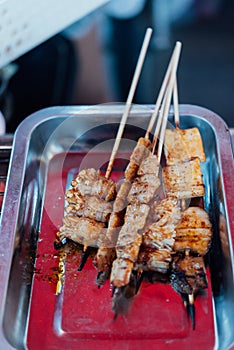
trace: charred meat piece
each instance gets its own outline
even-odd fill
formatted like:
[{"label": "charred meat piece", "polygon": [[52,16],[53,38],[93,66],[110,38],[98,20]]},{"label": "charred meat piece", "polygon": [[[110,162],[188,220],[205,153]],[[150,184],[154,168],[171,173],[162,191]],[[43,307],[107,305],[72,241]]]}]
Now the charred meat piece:
[{"label": "charred meat piece", "polygon": [[143,239],[143,245],[147,247],[158,249],[167,249],[171,251],[173,250],[176,234],[175,227],[172,225],[161,226],[160,228],[157,223],[153,223],[146,228],[148,229],[144,232]]},{"label": "charred meat piece", "polygon": [[[136,231],[138,232],[144,228],[150,209],[150,207],[146,204],[138,203],[128,204],[125,216],[125,225],[130,226],[132,227],[130,228],[125,230],[123,225],[119,235],[117,244],[122,242],[126,243],[126,240],[130,240],[130,236],[126,236],[128,230],[129,234],[131,234],[131,229]],[[123,234],[121,236],[121,234],[122,229],[123,230]]]},{"label": "charred meat piece", "polygon": [[111,272],[112,263],[116,257],[116,246],[119,232],[124,223],[124,219],[125,211],[127,204],[127,196],[129,191],[131,187],[131,182],[125,179],[121,184],[116,197],[113,207],[113,212],[111,213],[106,234],[99,248],[96,256],[93,262],[98,271],[98,275],[96,281],[99,286],[102,285],[109,276]]},{"label": "charred meat piece", "polygon": [[134,204],[128,206],[125,216],[125,222],[124,226],[120,230],[117,242],[116,248],[117,258],[127,259],[133,262],[135,262],[137,258],[139,250],[142,240],[142,235],[140,231],[144,228],[147,217],[150,209],[148,205],[142,204]]},{"label": "charred meat piece", "polygon": [[103,285],[105,281],[109,278],[111,270],[112,264],[116,257],[116,252],[115,247],[105,247],[101,245],[98,250],[98,251],[93,260],[93,265],[98,269],[98,273],[96,278],[95,283],[99,286]]},{"label": "charred meat piece", "polygon": [[179,293],[184,294],[191,295],[195,295],[199,290],[207,288],[207,279],[203,257],[184,256],[176,256],[173,261],[171,277],[170,278],[172,287]]},{"label": "charred meat piece", "polygon": [[115,182],[102,176],[100,170],[96,170],[92,168],[86,169],[81,170],[75,179],[71,182],[72,187],[78,191],[81,196],[95,196],[106,201],[110,201],[114,199],[116,195],[116,186]]},{"label": "charred meat piece", "polygon": [[138,170],[137,175],[139,176],[143,176],[146,174],[154,174],[152,175],[158,174],[159,166],[159,164],[157,156],[153,154],[149,154],[146,158],[143,159]]},{"label": "charred meat piece", "polygon": [[137,267],[143,271],[156,271],[162,273],[168,273],[169,265],[172,259],[172,255],[176,233],[175,229],[181,218],[181,212],[177,199],[166,198],[159,202],[158,201],[154,202],[150,218],[151,223],[149,222],[143,235],[142,245],[139,254],[137,262]]},{"label": "charred meat piece", "polygon": [[127,197],[131,187],[131,183],[130,181],[125,179],[125,180],[122,181],[117,193],[113,206],[113,213],[120,213],[124,210],[126,209],[128,203],[127,201]]},{"label": "charred meat piece", "polygon": [[199,197],[204,196],[205,193],[200,164],[200,159],[196,158],[190,161],[182,163],[178,163],[175,165],[167,166],[163,168],[163,179],[165,191],[167,197],[175,197],[179,199],[183,199],[195,197]]},{"label": "charred meat piece", "polygon": [[98,269],[98,274],[96,280],[97,285],[100,286],[106,281],[109,276],[111,272],[112,263],[116,257],[116,244],[118,237],[119,231],[123,223],[123,214],[117,213],[112,213],[110,217],[107,230],[104,238],[100,245],[96,255],[93,261],[93,265]]},{"label": "charred meat piece", "polygon": [[104,223],[96,221],[92,219],[75,216],[66,215],[63,220],[63,224],[57,234],[57,238],[60,242],[67,238],[77,243],[84,245],[84,246],[97,247],[99,246],[104,237],[106,228]]},{"label": "charred meat piece", "polygon": [[107,179],[101,175],[100,171],[92,168],[82,170],[71,183],[72,188],[66,192],[66,198],[67,204],[65,208],[66,214],[63,220],[63,224],[60,228],[56,239],[55,246],[59,247],[63,245],[67,238],[75,242],[85,246],[85,248],[89,247],[98,247],[104,238],[106,226],[113,208],[113,202],[110,201],[115,198],[116,192],[116,184],[111,180]]},{"label": "charred meat piece", "polygon": [[119,232],[124,222],[124,217],[126,205],[126,197],[132,183],[126,180],[122,182],[122,183],[118,192],[113,206],[113,210],[110,216],[107,229],[106,234],[99,248],[96,256],[94,262],[94,266],[96,266],[99,272],[101,271],[106,272],[111,270],[112,261],[113,261],[116,255],[116,245],[118,237]]},{"label": "charred meat piece", "polygon": [[167,164],[170,165],[181,163],[197,158],[202,162],[206,160],[201,137],[200,133],[198,128],[182,129],[177,128],[172,130],[168,128],[165,133],[164,148]]},{"label": "charred meat piece", "polygon": [[110,280],[113,285],[118,288],[125,286],[129,283],[130,279],[130,278],[134,264],[132,261],[124,259],[118,258],[120,259],[115,259],[112,265]]},{"label": "charred meat piece", "polygon": [[158,177],[156,175],[152,174],[142,175],[141,177],[136,179],[133,184],[129,193],[128,197],[128,201],[132,203],[136,202],[141,203],[147,203],[153,198],[155,193],[159,187],[160,185],[160,181]]},{"label": "charred meat piece", "polygon": [[66,199],[68,203],[65,209],[67,214],[72,214],[76,216],[88,217],[97,221],[108,222],[110,215],[112,211],[112,202],[107,202],[100,199],[94,196],[85,196],[85,197],[78,195],[76,191],[68,190],[66,194]]},{"label": "charred meat piece", "polygon": [[151,217],[150,219],[152,223],[157,223],[158,226],[172,225],[177,226],[181,219],[181,211],[178,200],[174,198],[165,198],[165,199],[158,201],[154,201],[152,207],[151,214],[150,212]]},{"label": "charred meat piece", "polygon": [[154,271],[165,274],[168,272],[170,262],[172,261],[171,252],[169,249],[158,249],[152,248],[145,246],[141,246],[141,248],[138,256],[137,265],[136,263],[137,268],[141,270],[142,271]]},{"label": "charred meat piece", "polygon": [[202,256],[206,254],[209,249],[211,241],[212,235],[212,226],[207,213],[205,210],[199,207],[190,207],[184,211],[182,215],[182,218],[179,224],[176,228],[176,235],[174,249],[176,251],[184,251],[189,250]]},{"label": "charred meat piece", "polygon": [[133,181],[136,175],[140,164],[143,158],[147,156],[149,154],[149,150],[151,147],[151,141],[147,139],[142,137],[140,138],[139,138],[138,142],[131,155],[129,163],[125,171],[125,178],[130,181]]},{"label": "charred meat piece", "polygon": [[137,202],[142,203],[149,203],[149,201],[153,199],[156,191],[160,185],[160,181],[157,175],[159,166],[157,156],[150,154],[147,158],[143,160],[140,167],[138,171],[138,175],[134,181],[128,195],[128,201],[131,203]]}]

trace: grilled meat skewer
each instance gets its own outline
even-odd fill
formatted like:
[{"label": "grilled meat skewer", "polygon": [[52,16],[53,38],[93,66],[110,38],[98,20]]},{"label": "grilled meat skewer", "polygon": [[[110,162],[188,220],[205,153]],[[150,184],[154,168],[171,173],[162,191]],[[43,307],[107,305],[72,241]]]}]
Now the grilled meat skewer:
[{"label": "grilled meat skewer", "polygon": [[[80,172],[76,179],[72,181],[72,186],[74,190],[78,190],[81,196],[95,196],[108,202],[116,197],[116,185],[110,180],[109,180],[115,158],[124,129],[130,110],[144,61],[152,33],[152,28],[147,28],[142,46],[135,70],[127,99],[120,123],[116,138],[107,168],[105,178],[100,178],[100,172],[95,171],[95,169],[87,169]],[[97,210],[96,214],[92,215],[85,204],[80,213],[82,216],[87,215],[89,219],[97,219],[97,213],[99,218],[101,212]],[[66,222],[65,220],[63,227],[65,229],[61,235],[63,237],[60,241],[60,230],[57,234],[57,242],[55,242],[55,246],[61,246],[66,239]],[[86,255],[84,253],[80,268],[86,259]],[[74,206],[69,209],[74,215]],[[151,121],[153,123],[156,117],[152,116]],[[101,216],[106,222],[106,217]],[[77,239],[76,234],[74,239]],[[70,231],[68,235],[70,235]],[[86,253],[87,249],[85,249]]]},{"label": "grilled meat skewer", "polygon": [[88,246],[97,248],[100,244],[104,237],[107,223],[114,203],[112,202],[116,195],[116,185],[113,181],[102,176],[100,171],[91,168],[87,169],[81,170],[75,179],[71,182],[72,188],[67,191],[66,194],[67,205],[65,209],[67,213],[63,219],[63,224],[60,228],[57,234],[57,238],[55,245],[63,244],[68,239],[85,246],[85,250]]},{"label": "grilled meat skewer", "polygon": [[138,142],[131,155],[129,163],[125,171],[125,180],[121,184],[119,190],[117,191],[117,195],[113,205],[113,212],[111,213],[105,237],[99,248],[96,256],[94,260],[94,265],[97,267],[98,271],[96,282],[99,286],[102,285],[109,276],[111,271],[112,263],[116,256],[116,245],[118,237],[119,232],[124,223],[124,217],[126,209],[127,203],[127,198],[129,191],[131,187],[131,184],[135,177],[139,168],[139,166],[142,160],[148,153],[152,143],[148,139],[141,137]]},{"label": "grilled meat skewer", "polygon": [[[143,160],[139,168],[137,176],[129,192],[128,199],[133,201],[128,204],[124,224],[119,233],[116,249],[117,258],[113,263],[111,274],[111,282],[114,286],[119,288],[124,286],[130,281],[130,269],[137,260],[140,246],[142,242],[142,231],[146,223],[147,217],[150,210],[149,202],[154,198],[156,190],[157,190],[160,184],[157,177],[159,164],[157,157],[150,154],[150,155]],[[152,182],[151,176],[158,180],[153,183],[146,180],[149,178]],[[136,196],[138,192],[139,196]]]},{"label": "grilled meat skewer", "polygon": [[[138,172],[137,181],[135,180],[133,185],[130,191],[128,196],[128,200],[136,201],[142,204],[150,205],[150,202],[155,199],[157,187],[158,189],[160,185],[160,182],[158,178],[159,168],[162,152],[162,148],[170,104],[174,81],[175,81],[177,67],[179,59],[181,47],[181,43],[177,42],[176,47],[174,52],[172,66],[167,90],[163,99],[158,121],[155,131],[153,142],[152,151],[152,157],[150,162],[144,162],[144,168],[141,163],[141,166]],[[118,245],[117,247],[117,258],[113,264],[111,276],[111,281],[114,286],[116,286],[116,284],[125,286],[126,280],[128,280],[129,276],[124,275],[124,269],[120,268],[120,272],[123,278],[122,282],[118,275],[118,268],[116,272],[115,265],[116,262],[118,265],[118,260],[122,259],[121,254],[118,255]],[[135,242],[136,250],[139,254],[140,242],[138,236]],[[157,141],[159,141],[158,153],[157,156],[153,156]],[[136,263],[136,259],[132,259],[133,261],[126,259],[126,262]],[[121,239],[121,230],[119,234],[118,241]],[[161,127],[159,139],[158,136],[159,130]],[[138,195],[136,189],[140,191]],[[115,301],[113,298],[113,304]],[[147,184],[147,180],[149,183]],[[131,205],[132,203],[128,204]]]},{"label": "grilled meat skewer", "polygon": [[130,160],[128,165],[125,171],[125,179],[132,182],[135,178],[137,174],[140,165],[143,158],[147,156],[151,147],[151,143],[150,140],[144,137],[140,137],[138,140],[137,144],[132,153],[130,157]]},{"label": "grilled meat skewer", "polygon": [[[172,287],[181,295],[185,303],[189,317],[191,318],[193,329],[195,328],[195,316],[194,297],[199,290],[207,287],[207,280],[203,257],[208,251],[212,234],[211,226],[208,215],[202,208],[196,207],[190,207],[186,210],[186,200],[191,198],[204,196],[205,192],[200,165],[206,159],[199,130],[196,128],[181,130],[179,127],[179,120],[177,120],[177,127],[173,130],[167,130],[165,134],[165,153],[167,165],[163,170],[163,175],[166,193],[181,200],[181,205],[183,209],[182,218],[180,223],[176,228],[176,235],[175,239],[174,250],[177,254],[173,257],[172,270],[170,278]],[[174,106],[176,111],[179,119],[178,106]],[[196,256],[191,256],[191,253],[196,254]]]}]

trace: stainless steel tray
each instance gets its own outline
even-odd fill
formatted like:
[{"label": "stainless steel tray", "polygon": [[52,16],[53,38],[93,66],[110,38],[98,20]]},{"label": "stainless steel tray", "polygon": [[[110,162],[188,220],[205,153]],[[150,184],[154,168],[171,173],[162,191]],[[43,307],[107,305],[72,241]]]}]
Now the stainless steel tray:
[{"label": "stainless steel tray", "polygon": [[[37,112],[23,121],[15,134],[3,207],[0,232],[1,237],[0,252],[0,314],[1,318],[0,341],[0,348],[4,350],[14,348],[21,349],[30,348],[27,341],[29,321],[33,318],[30,314],[30,306],[35,273],[34,263],[37,256],[38,239],[40,235],[43,207],[52,221],[56,219],[52,218],[57,207],[46,203],[46,186],[49,174],[49,164],[56,156],[69,153],[80,153],[88,154],[97,152],[104,155],[100,158],[92,157],[94,167],[100,167],[110,153],[123,109],[122,105],[102,105],[90,107],[57,107],[45,109]],[[206,186],[205,207],[211,217],[214,230],[213,245],[209,255],[209,263],[212,288],[212,294],[214,337],[212,348],[223,349],[229,349],[234,348],[234,273],[233,250],[234,232],[234,183],[233,179],[234,169],[232,152],[229,131],[222,119],[214,113],[204,108],[188,105],[180,105],[181,119],[181,128],[198,127],[203,139],[207,160],[202,169]],[[144,135],[153,106],[133,106],[124,134],[119,153],[127,151],[133,147],[138,137]],[[185,339],[165,339],[151,339],[151,346],[166,346],[173,349],[186,347]],[[109,349],[116,348],[115,338],[109,345],[105,343]],[[82,159],[83,165],[88,162],[86,156]],[[55,176],[62,177],[59,169]],[[67,345],[63,341],[61,337],[61,345]],[[172,123],[172,110],[169,119]],[[44,348],[57,348],[53,345]],[[95,341],[88,348],[95,346]],[[35,339],[35,345],[40,339]],[[45,349],[39,345],[38,349]],[[41,316],[35,314],[35,318]]]}]

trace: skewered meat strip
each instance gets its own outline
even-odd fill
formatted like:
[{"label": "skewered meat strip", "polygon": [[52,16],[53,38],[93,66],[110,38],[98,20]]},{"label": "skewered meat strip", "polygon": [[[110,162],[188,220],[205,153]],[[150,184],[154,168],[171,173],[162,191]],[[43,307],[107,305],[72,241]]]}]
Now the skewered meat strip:
[{"label": "skewered meat strip", "polygon": [[136,261],[142,240],[142,236],[141,231],[144,228],[150,208],[147,204],[134,204],[128,206],[125,216],[125,223],[120,232],[119,235],[116,248],[117,256],[120,259],[125,259],[134,262]]},{"label": "skewered meat strip", "polygon": [[[204,261],[204,256],[208,251],[211,240],[212,230],[208,215],[205,210],[199,207],[189,207],[185,212],[184,210],[182,219],[176,230],[175,251],[179,251],[179,255],[174,257],[174,260],[172,266],[172,272],[170,278],[172,287],[178,292],[181,293],[187,308],[188,315],[191,317],[193,329],[195,328],[195,319],[194,296],[199,290],[207,288],[207,279]],[[181,251],[184,251],[185,256],[181,256]],[[191,256],[191,252],[194,254],[201,256]]]},{"label": "skewered meat strip", "polygon": [[92,168],[88,168],[90,169],[85,169],[81,170],[75,179],[71,182],[72,187],[78,191],[81,196],[95,196],[106,201],[110,201],[114,199],[116,195],[116,185],[113,181],[102,176],[100,171]]},{"label": "skewered meat strip", "polygon": [[170,264],[172,259],[171,256],[171,251],[167,249],[160,249],[151,248],[146,246],[142,246],[140,250],[137,262],[137,268],[142,271],[154,271],[165,274],[168,272],[169,264]]},{"label": "skewered meat strip", "polygon": [[110,275],[112,263],[116,256],[116,252],[115,248],[119,233],[119,231],[123,224],[126,204],[126,198],[128,193],[131,186],[131,182],[127,180],[123,181],[117,194],[116,199],[113,206],[113,212],[111,213],[106,234],[101,244],[93,261],[94,266],[97,268],[98,272],[96,282],[99,286],[103,284]]},{"label": "skewered meat strip", "polygon": [[[203,256],[208,250],[212,234],[211,227],[207,213],[202,209],[198,207],[191,207],[183,212],[181,222],[176,228],[176,234],[174,248],[176,252],[184,252],[184,256],[179,255],[173,257],[172,270],[170,278],[171,284],[174,289],[181,294],[187,309],[189,317],[191,317],[193,329],[195,328],[195,319],[194,296],[200,289],[207,288],[207,280]],[[165,137],[165,145],[164,149],[167,162],[167,166],[163,170],[163,177],[165,186],[165,190],[167,194],[182,200],[182,207],[184,207],[184,200],[204,196],[205,192],[200,165],[201,162],[206,160],[201,137],[198,128],[180,130],[178,127],[174,130],[167,130]],[[190,256],[192,252],[202,256]]]},{"label": "skewered meat strip", "polygon": [[101,243],[96,255],[93,261],[93,265],[97,268],[98,272],[96,282],[99,286],[103,284],[110,275],[112,263],[116,256],[116,244],[118,237],[119,232],[123,224],[126,204],[126,197],[128,192],[131,185],[130,181],[124,180],[121,185],[120,189],[117,193],[117,196],[113,206],[113,210],[111,214],[109,219],[108,226],[105,237]]},{"label": "skewered meat strip", "polygon": [[[138,175],[133,184],[128,196],[128,200],[133,200],[127,207],[124,224],[119,233],[116,250],[117,258],[113,263],[111,274],[111,282],[114,286],[119,288],[124,286],[129,282],[130,274],[130,269],[127,268],[128,264],[135,263],[138,255],[140,246],[142,242],[142,237],[141,232],[145,226],[150,208],[148,204],[154,197],[156,191],[161,183],[158,180],[156,184],[149,183],[148,187],[145,186],[146,182],[145,183],[146,178],[150,178],[150,175],[157,176],[158,170],[158,162],[157,157],[150,154],[147,158],[143,160],[138,171]],[[139,188],[139,199],[136,194],[136,188]],[[150,188],[151,184],[154,189]]]},{"label": "skewered meat strip", "polygon": [[87,217],[93,219],[97,221],[108,222],[110,215],[112,211],[112,202],[107,202],[100,199],[94,196],[85,196],[85,197],[78,195],[78,191],[68,190],[66,194],[66,199],[68,203],[65,209],[67,214],[71,214],[77,216]]},{"label": "skewered meat strip", "polygon": [[184,163],[178,163],[175,165],[167,166],[163,168],[163,179],[166,195],[166,196],[171,197],[175,197],[179,199],[183,199],[195,197],[199,197],[204,196],[205,192],[204,190],[204,186],[202,178],[202,175],[199,158],[196,158],[192,160]]},{"label": "skewered meat strip", "polygon": [[127,204],[127,196],[131,187],[131,183],[134,179],[137,173],[140,164],[142,160],[148,153],[151,146],[150,140],[140,137],[138,142],[131,155],[129,164],[125,171],[125,180],[121,184],[116,196],[113,207],[113,211],[110,216],[108,224],[108,228],[104,240],[101,244],[99,248],[96,256],[94,260],[94,264],[98,270],[97,284],[99,285],[104,283],[104,282],[108,277],[111,271],[112,262],[113,262],[116,256],[116,245],[119,231],[124,222],[124,217],[125,211]]},{"label": "skewered meat strip", "polygon": [[199,207],[190,207],[183,212],[182,217],[180,224],[176,228],[176,236],[174,248],[175,251],[182,251],[189,250],[202,256],[206,254],[209,248],[211,242],[212,234],[212,226],[207,213],[205,210]]},{"label": "skewered meat strip", "polygon": [[63,220],[63,224],[60,228],[58,235],[58,238],[61,242],[64,238],[68,239],[67,238],[77,243],[82,244],[85,246],[95,247],[99,246],[104,237],[105,232],[106,228],[104,223],[95,221],[93,219],[74,216],[66,215]]},{"label": "skewered meat strip", "polygon": [[121,184],[119,191],[117,193],[116,199],[113,206],[113,212],[111,213],[105,237],[99,248],[95,257],[93,261],[94,266],[97,268],[98,272],[96,282],[99,286],[103,284],[109,276],[111,271],[112,263],[116,257],[116,245],[120,229],[123,225],[126,205],[126,198],[128,193],[131,186],[131,182],[125,179]]},{"label": "skewered meat strip", "polygon": [[156,271],[162,273],[168,273],[169,265],[172,259],[171,255],[173,251],[173,249],[176,233],[175,228],[181,218],[181,212],[180,208],[176,199],[167,198],[159,202],[154,202],[153,212],[151,216],[150,220],[153,220],[147,226],[145,231],[143,235],[143,239],[141,248],[138,257],[137,266],[140,270],[145,271]]},{"label": "skewered meat strip", "polygon": [[190,295],[195,294],[201,289],[207,289],[207,278],[204,263],[203,257],[184,256],[176,256],[173,261],[172,268],[172,273],[170,278],[172,286],[175,290],[179,293]]},{"label": "skewered meat strip", "polygon": [[158,223],[151,223],[147,228],[147,229],[144,234],[143,239],[143,244],[144,246],[156,249],[168,249],[172,251],[172,249],[174,245],[174,240],[176,233],[174,226],[175,225],[171,225],[159,226]]},{"label": "skewered meat strip", "polygon": [[148,205],[142,204],[134,204],[127,207],[127,211],[125,217],[125,222],[119,233],[116,248],[117,259],[113,263],[111,273],[111,283],[116,287],[122,287],[128,283],[133,266],[137,258],[142,240],[142,236],[140,232],[139,232],[144,226],[150,209]]},{"label": "skewered meat strip", "polygon": [[125,176],[126,180],[133,181],[136,175],[140,164],[142,160],[146,155],[151,146],[151,144],[150,140],[142,137],[140,138],[139,138],[138,142],[132,153],[130,157],[130,161],[125,171]]},{"label": "skewered meat strip", "polygon": [[199,130],[197,128],[183,129],[177,128],[172,130],[168,129],[165,131],[164,150],[166,158],[167,164],[170,165],[181,163],[197,158],[202,162],[206,160],[201,137]]},{"label": "skewered meat strip", "polygon": [[181,210],[179,206],[178,200],[174,198],[166,198],[160,201],[156,201],[153,203],[153,207],[151,211],[151,219],[153,222],[157,222],[158,227],[159,226],[171,225],[178,225],[181,219]]},{"label": "skewered meat strip", "polygon": [[145,160],[143,160],[137,174],[138,176],[134,181],[128,195],[128,202],[132,203],[136,202],[143,203],[147,203],[153,198],[156,191],[160,185],[160,181],[157,175],[159,166],[157,158],[155,155],[150,154]]},{"label": "skewered meat strip", "polygon": [[126,209],[127,203],[128,205],[127,198],[128,194],[132,184],[130,181],[125,179],[126,180],[123,180],[117,193],[117,195],[113,205],[113,213],[117,213],[121,212]]},{"label": "skewered meat strip", "polygon": [[[178,203],[177,199],[166,198],[161,201],[155,201],[151,212],[150,219],[151,222],[147,225],[146,230],[143,235],[143,245],[153,248],[164,249],[162,248],[173,249],[174,242],[174,238],[176,233],[175,229],[181,219],[181,210]],[[173,235],[171,238],[171,232]]]},{"label": "skewered meat strip", "polygon": [[113,261],[111,272],[111,282],[115,287],[119,288],[125,286],[129,283],[132,271],[134,266],[134,262],[132,262],[132,261],[120,258],[118,258]]},{"label": "skewered meat strip", "polygon": [[92,168],[82,170],[72,182],[72,188],[66,192],[66,199],[68,203],[65,209],[66,211],[66,216],[64,217],[62,226],[57,234],[57,239],[55,244],[58,248],[66,238],[70,239],[77,243],[82,244],[85,246],[98,247],[103,239],[108,219],[112,210],[113,202],[110,201],[115,198],[116,190],[116,185],[112,180],[108,180],[101,175],[100,171]]}]

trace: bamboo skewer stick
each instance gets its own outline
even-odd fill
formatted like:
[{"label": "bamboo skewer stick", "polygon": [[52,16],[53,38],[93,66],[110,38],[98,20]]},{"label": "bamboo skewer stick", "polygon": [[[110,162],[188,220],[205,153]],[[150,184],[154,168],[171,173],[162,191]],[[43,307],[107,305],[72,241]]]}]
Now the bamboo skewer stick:
[{"label": "bamboo skewer stick", "polygon": [[82,252],[80,264],[78,268],[78,271],[82,271],[83,268],[85,264],[90,253],[90,251],[89,246],[84,245],[86,246],[83,247],[83,251]]},{"label": "bamboo skewer stick", "polygon": [[169,64],[162,83],[158,96],[153,113],[151,117],[145,137],[149,139],[149,135],[152,129],[156,118],[159,112],[160,107],[166,90],[167,89],[170,76],[174,60],[175,60],[175,56],[179,46],[181,43],[177,41],[171,57]]},{"label": "bamboo skewer stick", "polygon": [[[145,37],[141,52],[139,58],[130,90],[126,104],[126,108],[124,112],[121,120],[120,125],[112,152],[107,169],[105,177],[108,179],[111,173],[113,165],[114,160],[118,149],[129,112],[131,107],[131,103],[136,87],[137,82],[139,78],[140,72],[146,52],[149,41],[152,33],[152,29],[148,27]],[[177,41],[172,55],[158,96],[153,113],[152,112],[151,118],[144,138],[148,138],[154,124],[156,118],[159,112],[159,109],[162,102],[163,97],[167,88],[168,82],[170,79],[171,71],[175,70],[175,75],[177,69],[179,57],[181,49],[181,42]],[[157,124],[155,135],[153,139],[157,138],[161,124],[161,118]],[[147,34],[148,30],[149,31],[148,35]],[[173,65],[176,64],[176,67]],[[143,55],[143,57],[140,56]]]},{"label": "bamboo skewer stick", "polygon": [[194,298],[194,294],[189,294],[188,297],[188,301],[187,310],[188,314],[191,319],[192,325],[192,329],[195,329],[195,311]]},{"label": "bamboo skewer stick", "polygon": [[[157,155],[160,160],[161,157],[162,149],[164,141],[164,136],[167,120],[167,118],[169,111],[171,99],[174,83],[176,79],[176,73],[179,61],[180,54],[182,45],[181,42],[178,41],[175,48],[173,57],[171,65],[170,76],[168,85],[166,93],[164,97],[163,106],[163,107],[160,114],[161,114],[161,118],[163,119],[162,128],[162,132],[159,139],[158,153]],[[160,125],[162,123],[157,123],[157,124],[154,135],[153,146],[153,150],[154,152],[157,143]]]},{"label": "bamboo skewer stick", "polygon": [[133,99],[134,95],[140,75],[144,61],[147,50],[152,33],[152,29],[148,28],[146,32],[141,51],[139,56],[134,75],[132,82],[127,99],[125,106],[125,109],[123,114],[115,141],[107,169],[105,176],[108,179],[110,176],[112,169],[114,161],[121,139],[123,133],[127,118],[129,114]]},{"label": "bamboo skewer stick", "polygon": [[[194,294],[192,293],[193,294],[188,294],[187,303],[186,307],[188,315],[191,319],[192,324],[192,328],[195,329],[195,313],[194,298]],[[188,250],[185,251],[185,256],[189,256],[190,254]]]},{"label": "bamboo skewer stick", "polygon": [[174,117],[176,128],[180,128],[180,121],[179,110],[178,93],[177,79],[175,79],[173,90],[173,97],[174,113]]}]

